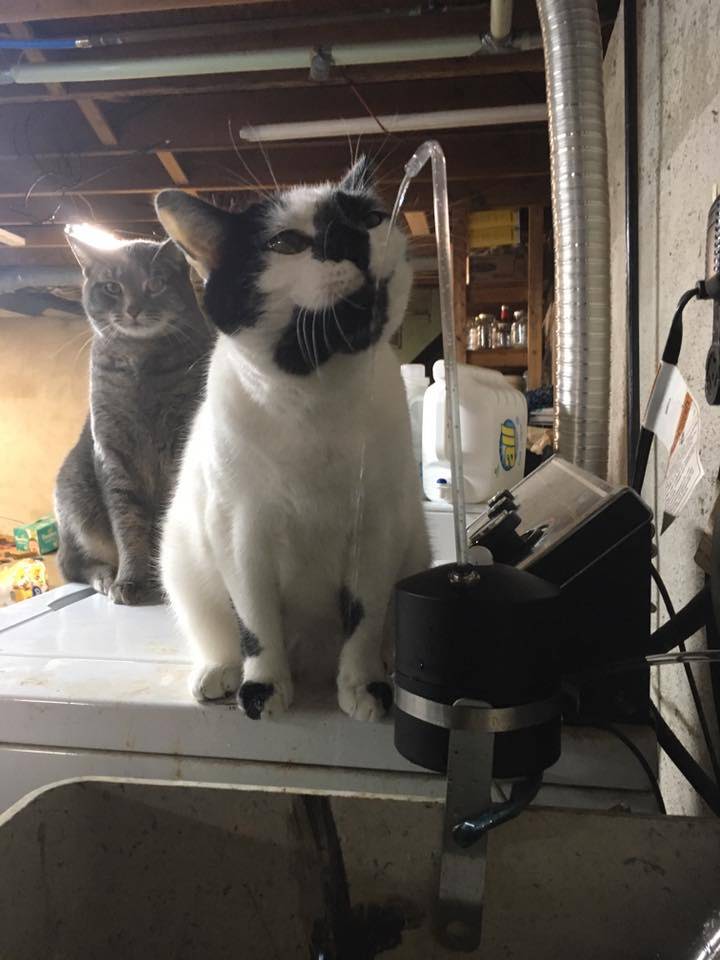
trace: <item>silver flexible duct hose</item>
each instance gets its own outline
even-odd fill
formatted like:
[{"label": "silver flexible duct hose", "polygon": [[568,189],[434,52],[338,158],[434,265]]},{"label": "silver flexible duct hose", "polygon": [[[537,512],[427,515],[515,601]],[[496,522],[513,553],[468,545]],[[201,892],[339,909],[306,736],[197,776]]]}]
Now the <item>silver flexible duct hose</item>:
[{"label": "silver flexible duct hose", "polygon": [[555,260],[555,422],[557,451],[569,461],[603,478],[607,473],[609,403],[610,321],[609,207],[602,63],[602,45],[596,0],[536,0],[544,43],[550,139]]}]

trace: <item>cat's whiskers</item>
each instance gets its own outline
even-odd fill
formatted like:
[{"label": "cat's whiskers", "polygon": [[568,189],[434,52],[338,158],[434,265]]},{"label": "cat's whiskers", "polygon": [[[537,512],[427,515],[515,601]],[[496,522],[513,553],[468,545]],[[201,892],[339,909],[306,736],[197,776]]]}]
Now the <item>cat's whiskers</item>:
[{"label": "cat's whiskers", "polygon": [[232,126],[232,120],[228,117],[228,131],[233,147],[235,153],[245,169],[256,185],[262,196],[267,196],[272,193],[262,183],[250,167],[241,152],[236,141]]},{"label": "cat's whiskers", "polygon": [[279,193],[280,191],[279,185],[274,173],[274,171],[270,162],[269,155],[261,139],[257,141],[257,142],[275,187],[276,192]]},{"label": "cat's whiskers", "polygon": [[305,343],[307,360],[308,360],[308,365],[312,368],[313,365],[312,360],[310,339],[309,339],[307,326],[310,310],[305,310],[303,317],[303,338]]},{"label": "cat's whiskers", "polygon": [[328,355],[328,359],[332,354],[332,348],[328,336],[326,323],[327,317],[328,308],[323,310],[322,319],[322,326],[323,334]]},{"label": "cat's whiskers", "polygon": [[300,308],[300,309],[296,316],[296,333],[299,349],[304,363],[309,364],[309,358],[306,356],[303,343],[301,337],[301,323],[307,308]]},{"label": "cat's whiskers", "polygon": [[339,319],[334,304],[332,310],[335,321],[338,331],[346,344],[350,352],[354,351],[353,350],[352,346],[345,333],[343,329]]},{"label": "cat's whiskers", "polygon": [[72,362],[72,368],[74,369],[76,365],[82,354],[85,350],[92,342],[94,338],[94,332],[91,332],[87,339],[83,343],[77,352]]},{"label": "cat's whiskers", "polygon": [[312,342],[314,357],[314,363],[316,371],[320,376],[320,362],[317,343],[317,316],[315,315],[311,322]]}]

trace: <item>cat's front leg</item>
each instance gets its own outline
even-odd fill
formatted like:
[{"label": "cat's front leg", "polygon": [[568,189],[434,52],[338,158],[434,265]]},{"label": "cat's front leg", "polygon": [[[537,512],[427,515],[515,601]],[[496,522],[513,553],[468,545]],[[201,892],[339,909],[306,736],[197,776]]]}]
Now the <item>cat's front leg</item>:
[{"label": "cat's front leg", "polygon": [[426,568],[430,563],[430,550],[423,516],[419,515],[411,524],[407,545],[401,555],[397,554],[398,543],[387,539],[387,529],[373,533],[372,527],[365,531],[354,567],[339,594],[340,619],[345,642],[341,650],[337,680],[339,706],[345,713],[359,720],[378,721],[388,713],[393,700],[384,653],[385,640],[392,631],[391,605],[395,583],[401,578]]},{"label": "cat's front leg", "polygon": [[345,641],[340,654],[337,682],[339,707],[350,716],[365,721],[378,721],[386,715],[392,703],[392,690],[388,680],[386,665],[383,658],[383,634],[393,577],[383,576],[376,571],[370,575],[352,577],[350,583],[343,585],[339,592],[338,603],[343,634]]},{"label": "cat's front leg", "polygon": [[225,582],[236,612],[240,633],[240,644],[244,666],[243,681],[240,691],[240,700],[246,715],[252,719],[268,718],[279,715],[290,707],[293,697],[293,684],[285,644],[281,615],[282,605],[268,553],[258,549],[254,556],[247,558],[241,569],[224,571]]},{"label": "cat's front leg", "polygon": [[130,605],[162,603],[162,594],[158,583],[155,565],[156,536],[153,507],[138,489],[137,483],[114,465],[105,471],[107,475],[105,496],[112,530],[118,553],[118,567],[114,582],[109,586],[108,595],[114,603]]}]

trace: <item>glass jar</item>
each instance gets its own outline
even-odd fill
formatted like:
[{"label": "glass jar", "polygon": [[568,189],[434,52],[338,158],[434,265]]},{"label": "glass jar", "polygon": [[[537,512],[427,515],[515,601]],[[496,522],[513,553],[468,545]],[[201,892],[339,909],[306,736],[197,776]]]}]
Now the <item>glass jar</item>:
[{"label": "glass jar", "polygon": [[527,315],[525,311],[521,310],[516,310],[513,315],[513,320],[510,331],[510,345],[517,348],[527,346]]},{"label": "glass jar", "polygon": [[467,332],[467,349],[472,350],[489,349],[491,346],[491,333],[492,317],[488,314],[481,313],[475,316],[469,324]]},{"label": "glass jar", "polygon": [[502,349],[511,346],[511,323],[500,320],[493,323],[492,336],[492,349]]},{"label": "glass jar", "polygon": [[466,347],[468,351],[474,351],[479,349],[480,331],[479,326],[477,322],[478,318],[474,317],[469,320],[466,329]]}]

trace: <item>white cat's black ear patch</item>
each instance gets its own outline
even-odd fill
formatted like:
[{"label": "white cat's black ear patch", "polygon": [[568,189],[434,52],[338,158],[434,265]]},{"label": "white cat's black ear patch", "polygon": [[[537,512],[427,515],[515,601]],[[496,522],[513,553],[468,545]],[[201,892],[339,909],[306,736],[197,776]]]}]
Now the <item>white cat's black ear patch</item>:
[{"label": "white cat's black ear patch", "polygon": [[168,235],[182,250],[201,275],[206,278],[212,270],[219,265],[221,250],[228,228],[228,220],[231,215],[195,197],[180,190],[169,189],[161,192],[155,196],[155,207],[158,218]]},{"label": "white cat's black ear patch", "polygon": [[348,171],[339,183],[339,189],[348,192],[366,192],[372,190],[374,183],[374,166],[371,160],[365,155],[361,155]]}]

